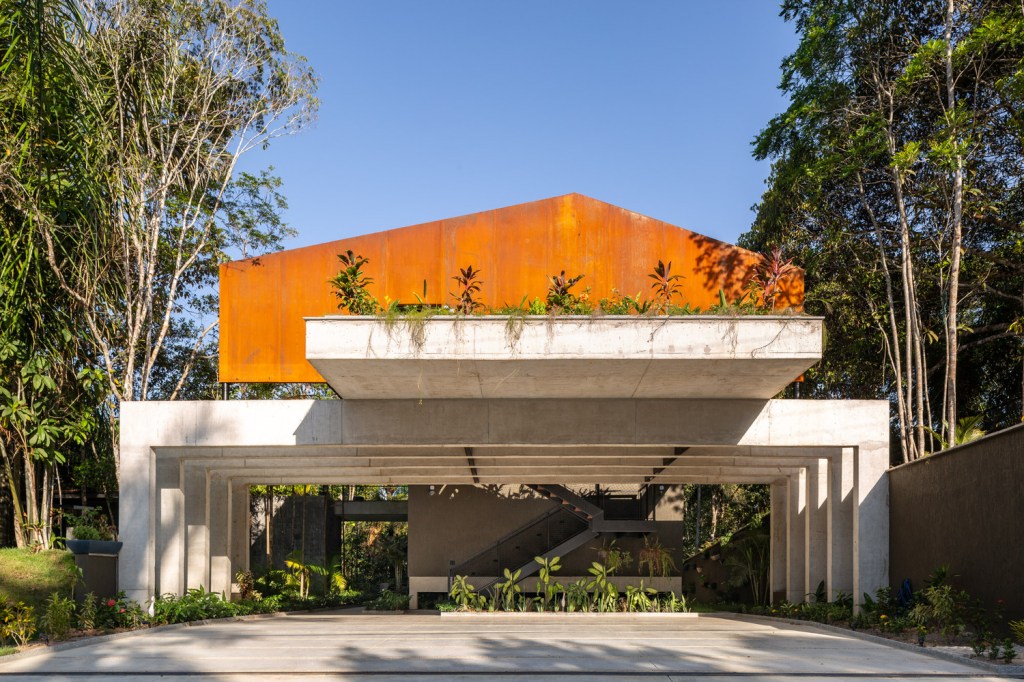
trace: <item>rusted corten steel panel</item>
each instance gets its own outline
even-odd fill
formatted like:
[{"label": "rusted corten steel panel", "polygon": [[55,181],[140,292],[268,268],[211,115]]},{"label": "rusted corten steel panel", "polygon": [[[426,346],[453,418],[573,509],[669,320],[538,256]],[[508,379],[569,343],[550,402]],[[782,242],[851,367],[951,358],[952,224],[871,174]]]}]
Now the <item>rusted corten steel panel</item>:
[{"label": "rusted corten steel panel", "polygon": [[[369,259],[365,271],[374,281],[370,291],[379,299],[415,303],[417,294],[435,305],[452,301],[453,275],[469,264],[482,271],[481,300],[488,305],[517,304],[526,296],[530,299],[545,296],[549,276],[565,269],[567,276],[586,275],[573,290],[581,293],[587,286],[594,301],[611,295],[613,287],[623,294],[651,296],[652,281],[648,276],[659,259],[672,262],[672,272],[683,275],[679,301],[704,309],[718,302],[721,288],[732,301],[741,295],[752,266],[760,257],[752,252],[576,193],[564,196],[320,244],[220,265],[220,381],[225,382],[318,382],[323,380],[305,359],[305,317],[337,313],[337,302],[327,281],[339,271],[337,255],[349,249]],[[803,302],[803,272],[796,270],[785,280],[781,306],[800,308]]]}]

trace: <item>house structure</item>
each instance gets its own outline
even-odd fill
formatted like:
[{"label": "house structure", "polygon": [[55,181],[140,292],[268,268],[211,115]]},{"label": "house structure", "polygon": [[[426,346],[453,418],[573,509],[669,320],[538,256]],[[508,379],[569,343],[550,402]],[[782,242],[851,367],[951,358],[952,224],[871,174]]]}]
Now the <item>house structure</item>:
[{"label": "house structure", "polygon": [[[650,290],[648,274],[660,259],[682,275],[680,301],[703,310],[741,295],[758,254],[575,193],[570,195],[228,263],[221,267],[221,382],[328,382],[341,400],[138,402],[121,404],[121,540],[119,586],[136,601],[198,587],[231,595],[233,576],[249,562],[249,486],[256,484],[409,484],[409,581],[412,594],[444,592],[455,568],[485,577],[516,566],[523,556],[500,555],[509,538],[545,535],[541,552],[572,554],[608,533],[650,531],[674,519],[663,494],[674,486],[689,483],[761,483],[771,486],[771,593],[798,602],[823,581],[829,595],[871,593],[888,583],[888,518],[889,409],[885,401],[785,400],[775,397],[822,357],[822,319],[803,315],[559,316],[440,316],[410,320],[340,315],[328,281],[339,269],[337,255],[350,249],[369,259],[366,270],[378,301],[448,303],[451,277],[470,263],[482,271],[481,301],[496,307],[543,297],[552,273],[583,274],[591,299]],[[580,492],[595,486],[631,488],[644,511],[624,520]],[[781,305],[798,311],[803,301],[802,272],[793,271],[782,284]]]}]

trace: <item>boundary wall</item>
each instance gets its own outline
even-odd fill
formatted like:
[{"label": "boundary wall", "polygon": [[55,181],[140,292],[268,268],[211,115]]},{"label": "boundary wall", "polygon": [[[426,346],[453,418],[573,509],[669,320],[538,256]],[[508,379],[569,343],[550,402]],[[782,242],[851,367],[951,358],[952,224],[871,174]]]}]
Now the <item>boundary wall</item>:
[{"label": "boundary wall", "polygon": [[1003,599],[1007,619],[1024,618],[1024,423],[974,441],[889,470],[890,508],[890,581],[895,588],[907,577],[916,591],[922,589],[926,578],[939,566],[948,565],[957,585],[990,606]]}]

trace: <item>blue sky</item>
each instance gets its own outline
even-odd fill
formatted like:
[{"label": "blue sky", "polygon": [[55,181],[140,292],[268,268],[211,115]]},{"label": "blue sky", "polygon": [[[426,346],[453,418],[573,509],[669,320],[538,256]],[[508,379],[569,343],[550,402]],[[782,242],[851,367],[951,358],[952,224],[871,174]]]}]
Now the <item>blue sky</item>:
[{"label": "blue sky", "polygon": [[749,226],[769,168],[750,157],[752,137],[786,104],[777,88],[780,60],[795,47],[796,37],[771,0],[622,0],[617,3],[597,0],[341,0],[335,1],[269,0],[270,11],[279,21],[289,49],[306,56],[321,76],[319,121],[296,136],[284,138],[244,159],[243,169],[275,165],[290,205],[285,220],[300,232],[289,248],[574,192],[578,192],[731,242]]}]

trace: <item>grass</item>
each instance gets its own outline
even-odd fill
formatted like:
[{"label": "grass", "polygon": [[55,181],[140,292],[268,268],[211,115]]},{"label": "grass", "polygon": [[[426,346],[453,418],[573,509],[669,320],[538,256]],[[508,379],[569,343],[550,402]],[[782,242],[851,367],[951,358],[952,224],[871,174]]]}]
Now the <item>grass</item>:
[{"label": "grass", "polygon": [[61,550],[47,550],[34,553],[29,549],[5,548],[0,550],[0,596],[15,602],[20,601],[35,607],[37,613],[41,613],[44,601],[55,591],[70,597],[77,578],[77,572],[72,553]]},{"label": "grass", "polygon": [[17,647],[5,646],[0,646],[0,657],[16,653],[17,651]]}]

